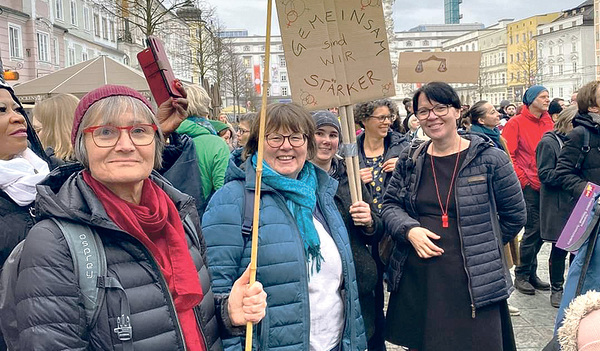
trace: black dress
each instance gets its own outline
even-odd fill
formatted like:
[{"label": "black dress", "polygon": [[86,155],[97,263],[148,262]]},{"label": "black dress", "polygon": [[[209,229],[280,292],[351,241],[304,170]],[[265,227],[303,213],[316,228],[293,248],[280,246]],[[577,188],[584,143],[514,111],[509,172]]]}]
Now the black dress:
[{"label": "black dress", "polygon": [[[498,303],[476,309],[475,314],[476,318],[472,318],[473,311],[467,276],[456,218],[456,206],[453,188],[448,207],[449,228],[443,228],[440,206],[431,165],[431,155],[426,155],[420,182],[418,187],[416,201],[421,226],[428,229],[441,237],[435,244],[445,250],[441,256],[421,260],[412,246],[397,290],[391,294],[388,309],[386,331],[386,339],[395,344],[415,348],[420,351],[467,350],[479,350],[492,351],[515,350],[514,339],[506,302]],[[446,200],[456,162],[456,154],[434,158],[437,183],[442,204],[446,207]],[[464,161],[467,150],[460,153],[458,170]]]}]

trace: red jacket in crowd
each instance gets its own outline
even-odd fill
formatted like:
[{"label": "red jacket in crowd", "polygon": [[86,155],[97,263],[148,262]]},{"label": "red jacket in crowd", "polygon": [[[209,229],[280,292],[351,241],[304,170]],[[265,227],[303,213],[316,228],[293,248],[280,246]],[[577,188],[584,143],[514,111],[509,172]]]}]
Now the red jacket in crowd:
[{"label": "red jacket in crowd", "polygon": [[540,181],[538,175],[536,160],[536,148],[544,133],[553,130],[554,124],[548,112],[544,112],[541,117],[534,116],[529,110],[527,106],[524,105],[520,114],[510,119],[503,128],[502,135],[506,140],[510,154],[516,173],[523,189],[528,185],[538,192],[540,188]]}]

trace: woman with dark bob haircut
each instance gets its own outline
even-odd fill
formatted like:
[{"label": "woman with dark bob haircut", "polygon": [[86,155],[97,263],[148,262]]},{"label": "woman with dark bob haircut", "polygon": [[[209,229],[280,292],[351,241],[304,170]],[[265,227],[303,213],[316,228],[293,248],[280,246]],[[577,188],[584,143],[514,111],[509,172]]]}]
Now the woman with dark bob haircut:
[{"label": "woman with dark bob haircut", "polygon": [[395,243],[388,269],[390,296],[386,326],[386,339],[393,343],[421,351],[446,350],[475,350],[500,351],[516,349],[506,301],[510,293],[510,275],[503,258],[503,245],[511,240],[525,223],[525,205],[518,179],[506,154],[475,134],[461,136],[457,132],[457,121],[460,117],[461,104],[455,91],[447,83],[433,82],[422,87],[414,95],[415,114],[429,141],[414,142],[401,155],[385,195],[382,216],[387,229]]},{"label": "woman with dark bob haircut", "polygon": [[[267,106],[259,223],[252,223],[259,226],[257,276],[267,294],[267,310],[265,318],[256,328],[257,333],[253,339],[254,349],[319,350],[359,351],[367,348],[352,253],[347,232],[334,200],[338,182],[307,160],[316,155],[315,125],[311,115],[300,105],[277,103]],[[249,264],[252,244],[249,230],[242,230],[253,224],[244,222],[247,201],[253,202],[254,197],[260,118],[255,118],[244,150],[247,156],[243,171],[231,162],[226,177],[228,182],[214,194],[203,217],[202,225],[208,248],[209,265],[214,289],[217,293],[227,293]],[[244,343],[243,336],[224,339],[226,349],[240,349]]]}]

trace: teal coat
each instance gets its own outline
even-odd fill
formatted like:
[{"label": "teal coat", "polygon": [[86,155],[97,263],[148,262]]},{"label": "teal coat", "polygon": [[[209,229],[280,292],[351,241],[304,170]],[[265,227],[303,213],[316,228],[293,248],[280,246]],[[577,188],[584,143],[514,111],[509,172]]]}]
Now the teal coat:
[{"label": "teal coat", "polygon": [[[293,217],[287,208],[283,196],[263,183],[260,213],[257,278],[262,284],[267,294],[267,309],[265,318],[254,328],[255,334],[253,338],[254,350],[309,350],[310,316],[307,267],[302,240]],[[243,214],[245,188],[254,189],[256,172],[247,160],[245,172],[230,163],[227,178],[231,180],[213,195],[203,216],[202,229],[208,248],[208,260],[215,294],[228,293],[234,282],[243,272],[250,262],[251,238],[242,238],[241,229]],[[343,267],[345,308],[345,323],[341,347],[342,351],[357,351],[366,349],[366,340],[359,302],[355,271],[349,239],[343,222],[334,201],[338,182],[316,167],[317,176],[317,203],[331,231],[332,236],[340,252]],[[239,337],[224,339],[225,350],[242,350],[245,341]]]}]

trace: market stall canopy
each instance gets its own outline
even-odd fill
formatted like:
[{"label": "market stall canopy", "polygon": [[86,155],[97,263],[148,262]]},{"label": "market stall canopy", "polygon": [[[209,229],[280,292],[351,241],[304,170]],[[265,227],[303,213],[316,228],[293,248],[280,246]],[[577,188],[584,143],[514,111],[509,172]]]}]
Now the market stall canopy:
[{"label": "market stall canopy", "polygon": [[242,106],[237,106],[231,105],[221,109],[221,113],[245,113],[247,112],[246,108]]},{"label": "market stall canopy", "polygon": [[70,93],[80,98],[90,91],[106,84],[126,85],[142,93],[147,97],[151,96],[145,77],[142,73],[127,66],[104,55],[101,55],[97,57],[32,80],[14,87],[15,92],[22,101],[37,101],[56,94],[65,93]]}]

